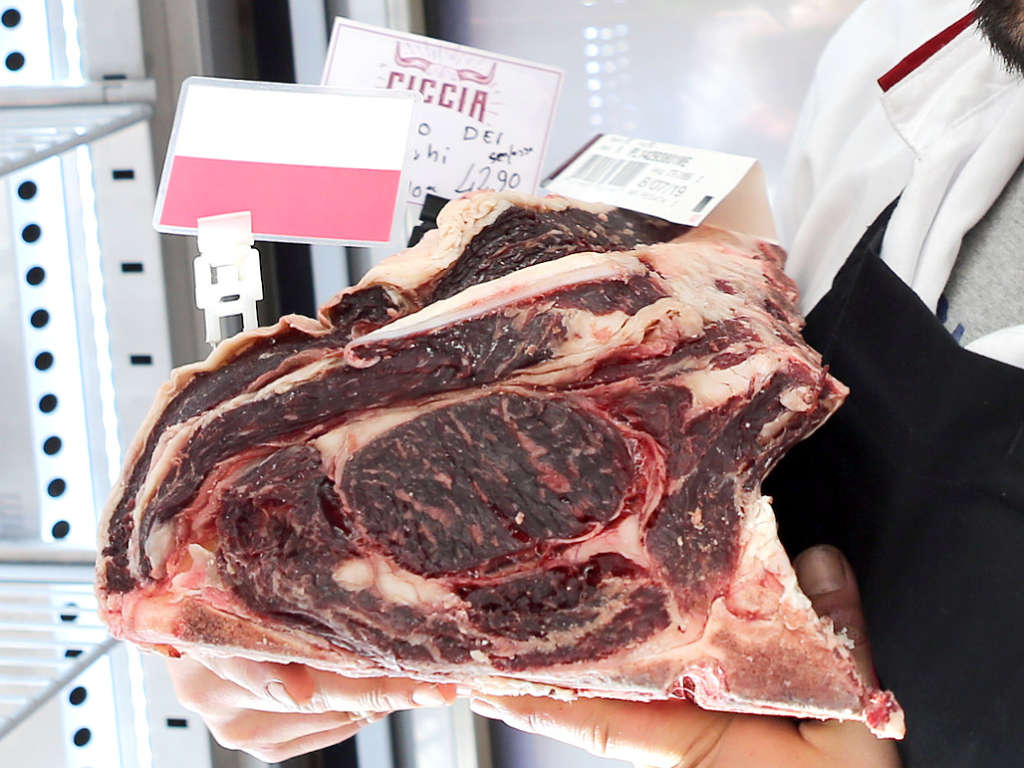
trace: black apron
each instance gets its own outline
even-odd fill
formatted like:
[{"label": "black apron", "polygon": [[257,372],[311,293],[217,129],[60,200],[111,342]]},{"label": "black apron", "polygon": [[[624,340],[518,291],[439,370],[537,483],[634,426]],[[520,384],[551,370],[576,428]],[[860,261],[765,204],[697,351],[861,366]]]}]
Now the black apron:
[{"label": "black apron", "polygon": [[858,576],[877,668],[882,684],[895,692],[907,715],[907,736],[900,748],[907,768],[1024,766],[1024,570],[1024,370],[962,350],[917,295],[885,265],[878,254],[893,203],[868,230],[835,279],[832,289],[810,313],[804,337],[822,353],[833,374],[851,388],[849,399],[816,434],[792,450],[765,482],[765,492],[773,497],[782,540],[791,556],[816,543],[832,543],[846,553]]}]

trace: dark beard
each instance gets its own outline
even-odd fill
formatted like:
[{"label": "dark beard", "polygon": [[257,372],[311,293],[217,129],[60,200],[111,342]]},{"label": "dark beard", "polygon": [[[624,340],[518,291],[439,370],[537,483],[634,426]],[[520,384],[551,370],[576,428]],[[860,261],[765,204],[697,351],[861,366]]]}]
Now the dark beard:
[{"label": "dark beard", "polygon": [[977,0],[976,16],[979,27],[988,39],[992,47],[1003,60],[1010,71],[1024,77],[1024,3],[1020,0]]}]

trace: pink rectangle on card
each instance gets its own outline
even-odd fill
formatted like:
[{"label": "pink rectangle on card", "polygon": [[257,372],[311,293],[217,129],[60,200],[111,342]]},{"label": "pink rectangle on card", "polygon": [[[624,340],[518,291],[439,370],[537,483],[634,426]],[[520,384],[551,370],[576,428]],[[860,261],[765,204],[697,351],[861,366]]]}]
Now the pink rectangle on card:
[{"label": "pink rectangle on card", "polygon": [[262,234],[307,239],[317,238],[358,241],[388,241],[390,233],[401,174],[400,170],[333,167],[226,160],[177,155],[173,159],[160,224],[169,227],[195,228],[199,217],[251,210],[253,231],[257,238]]}]

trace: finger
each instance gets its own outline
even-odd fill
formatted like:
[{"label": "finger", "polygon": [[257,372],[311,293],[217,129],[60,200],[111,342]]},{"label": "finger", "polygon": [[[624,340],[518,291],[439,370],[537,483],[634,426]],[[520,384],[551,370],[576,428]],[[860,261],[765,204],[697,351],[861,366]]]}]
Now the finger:
[{"label": "finger", "polygon": [[679,765],[709,765],[734,716],[702,710],[686,702],[659,702],[643,703],[584,698],[570,703],[529,696],[483,697],[474,695],[470,708],[483,716],[500,719],[515,728],[542,735],[580,747],[600,757],[625,760],[661,768]]},{"label": "finger", "polygon": [[385,677],[351,678],[335,673],[317,670],[301,664],[282,664],[237,658],[222,658],[210,657],[199,660],[221,677],[231,681],[252,693],[261,703],[246,707],[278,711],[330,712],[334,711],[387,712],[424,706],[439,706],[451,703],[455,698],[455,686],[423,683],[405,679]]},{"label": "finger", "polygon": [[350,678],[334,673],[312,669],[311,673],[315,689],[312,704],[321,708],[349,711],[383,712],[420,707],[444,706],[453,703],[456,698],[456,686],[452,684],[434,684],[399,678],[382,677],[370,678]]},{"label": "finger", "polygon": [[844,632],[854,644],[852,652],[858,670],[865,680],[877,686],[877,680],[874,670],[866,626],[855,576],[847,559],[837,548],[825,544],[810,548],[799,554],[793,563],[801,588],[808,597],[818,615],[831,617],[837,632]]},{"label": "finger", "polygon": [[757,766],[761,768],[900,768],[900,760],[893,741],[876,739],[862,723],[853,721],[805,721],[796,725],[790,719],[768,716],[739,716],[734,721],[711,768],[732,768],[742,766]]},{"label": "finger", "polygon": [[184,707],[205,717],[208,713],[258,708],[267,709],[265,698],[254,694],[230,681],[224,679],[203,665],[189,657],[167,660],[168,669],[177,698]]},{"label": "finger", "polygon": [[[817,613],[831,618],[837,631],[844,632],[854,643],[852,654],[857,668],[863,679],[874,685],[878,684],[874,668],[868,635],[855,575],[849,562],[839,550],[831,546],[823,545],[804,550],[794,561],[794,567],[801,587]],[[863,723],[834,721],[806,721],[799,726],[802,737],[822,751],[834,755],[846,755],[850,766],[897,767],[901,764],[893,741],[879,739],[872,735]]]},{"label": "finger", "polygon": [[198,655],[195,659],[219,678],[245,689],[264,705],[277,705],[271,710],[281,712],[293,712],[299,707],[297,702],[307,700],[312,696],[313,683],[309,668],[300,664],[280,664],[272,662],[256,662],[252,659],[229,656]]},{"label": "finger", "polygon": [[246,749],[256,746],[288,743],[300,738],[333,730],[359,721],[361,717],[348,713],[282,713],[251,710],[216,713],[206,719],[207,726],[218,743],[229,749]]},{"label": "finger", "polygon": [[356,734],[360,728],[382,716],[378,715],[319,733],[305,736],[286,743],[263,746],[255,746],[244,750],[264,763],[279,763],[291,758],[331,746],[347,739]]},{"label": "finger", "polygon": [[837,724],[827,729],[820,723],[811,740],[787,718],[736,715],[702,710],[686,702],[659,702],[643,703],[605,700],[580,700],[568,703],[533,697],[475,697],[471,701],[471,709],[484,716],[499,719],[518,729],[542,735],[583,748],[596,756],[623,760],[655,768],[731,768],[756,765],[760,768],[821,768],[826,765],[847,768],[898,768],[899,762],[892,742],[876,740],[860,723]]}]

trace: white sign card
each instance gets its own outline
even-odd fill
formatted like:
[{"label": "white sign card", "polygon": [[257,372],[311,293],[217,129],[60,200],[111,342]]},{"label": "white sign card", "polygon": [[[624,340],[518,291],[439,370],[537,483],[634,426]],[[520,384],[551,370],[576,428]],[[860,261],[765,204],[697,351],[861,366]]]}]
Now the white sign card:
[{"label": "white sign card", "polygon": [[597,136],[568,162],[552,174],[544,185],[547,191],[586,201],[606,203],[660,217],[677,223],[695,226],[703,222],[769,239],[776,237],[763,171],[759,163],[752,158],[652,141],[608,134]]},{"label": "white sign card", "polygon": [[403,194],[410,206],[421,206],[428,192],[450,199],[477,189],[514,190],[533,194],[539,182],[564,73],[559,69],[463,46],[337,18],[334,25],[322,81],[324,85],[383,89],[421,94],[422,102],[417,109],[413,148]]}]

